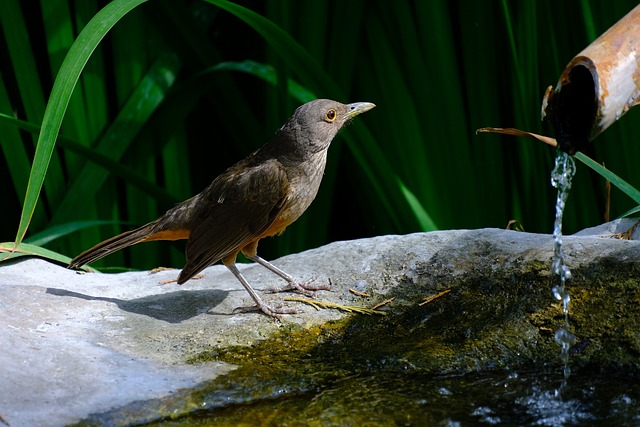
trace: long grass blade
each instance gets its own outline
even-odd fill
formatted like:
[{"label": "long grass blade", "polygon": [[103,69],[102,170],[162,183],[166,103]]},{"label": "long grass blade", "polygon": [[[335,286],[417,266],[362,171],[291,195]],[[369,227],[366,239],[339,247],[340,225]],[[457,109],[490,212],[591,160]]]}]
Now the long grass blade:
[{"label": "long grass blade", "polygon": [[89,220],[85,221],[75,221],[50,227],[43,231],[32,235],[24,239],[24,242],[36,246],[43,246],[55,240],[68,235],[74,232],[85,229],[97,226],[115,224],[122,224],[122,222],[120,221]]},{"label": "long grass blade", "polygon": [[[203,71],[202,73],[217,71],[234,71],[243,72],[259,78],[269,83],[274,86],[278,84],[278,77],[276,71],[272,66],[249,60],[238,62],[229,61],[220,63]],[[315,94],[292,79],[288,79],[287,84],[288,94],[299,102],[304,103],[311,101],[317,98]]]},{"label": "long grass blade", "polygon": [[15,248],[17,249],[25,234],[31,221],[47,171],[50,159],[54,149],[56,140],[69,100],[81,73],[86,63],[98,44],[110,29],[125,15],[131,10],[147,0],[115,0],[102,9],[87,25],[81,32],[66,56],[57,75],[44,115],[42,128],[38,141],[22,211],[15,241]]},{"label": "long grass blade", "polygon": [[[129,184],[139,189],[146,194],[168,205],[176,204],[179,200],[172,193],[146,178],[142,176],[135,170],[112,158],[98,151],[85,146],[68,138],[64,135],[59,135],[57,144],[62,148],[78,155],[90,162],[101,167],[112,175],[121,178]],[[0,113],[0,126],[14,125],[6,127],[14,131],[18,128],[36,134],[40,132],[41,128],[34,124],[20,120],[2,113]],[[10,153],[9,158],[16,159],[11,165],[20,158],[19,154]],[[25,163],[28,167],[28,162],[25,155]],[[0,146],[4,139],[0,137]],[[19,144],[15,144],[15,148],[20,148]]]},{"label": "long grass blade", "polygon": [[50,250],[32,244],[22,243],[16,247],[15,242],[4,242],[0,244],[0,262],[23,256],[37,256],[60,262],[60,263],[67,264],[71,261],[71,258]]},{"label": "long grass blade", "polygon": [[640,204],[640,191],[634,187],[629,183],[611,171],[589,157],[583,153],[579,152],[574,156],[605,179],[611,182],[611,184],[620,190],[634,201],[635,203]]},{"label": "long grass blade", "polygon": [[[17,128],[6,121],[2,120],[0,124],[0,150],[4,155],[6,159],[12,159],[7,163],[7,167],[11,176],[14,189],[20,198],[28,184],[29,157],[24,145],[20,134]],[[0,74],[0,111],[11,111],[11,106],[1,73]],[[38,214],[41,220],[44,220],[44,211],[40,207]],[[2,116],[7,117],[11,120],[15,120],[14,118],[3,114]]]},{"label": "long grass blade", "polygon": [[429,231],[438,230],[439,228],[430,216],[426,210],[417,198],[404,184],[399,178],[398,181],[398,185],[402,193],[406,199],[418,221],[422,230],[425,231]]}]

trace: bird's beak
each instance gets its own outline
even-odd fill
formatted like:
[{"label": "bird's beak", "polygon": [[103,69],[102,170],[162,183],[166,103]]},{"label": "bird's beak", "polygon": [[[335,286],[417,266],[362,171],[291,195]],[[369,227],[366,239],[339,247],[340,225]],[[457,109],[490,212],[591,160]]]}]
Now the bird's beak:
[{"label": "bird's beak", "polygon": [[376,106],[375,104],[367,102],[358,102],[352,103],[347,105],[348,109],[347,113],[345,115],[345,119],[348,120],[360,114],[370,110]]}]

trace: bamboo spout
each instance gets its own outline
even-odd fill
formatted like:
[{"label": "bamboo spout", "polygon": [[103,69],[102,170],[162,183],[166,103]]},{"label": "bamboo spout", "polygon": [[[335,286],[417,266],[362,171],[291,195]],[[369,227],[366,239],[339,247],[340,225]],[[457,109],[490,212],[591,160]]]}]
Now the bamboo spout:
[{"label": "bamboo spout", "polygon": [[621,117],[632,107],[640,103],[640,5],[638,5],[569,62],[562,73],[555,89],[550,86],[545,93],[542,106],[542,119],[548,118],[555,129],[556,138],[561,149],[571,154],[581,150],[591,141]]}]

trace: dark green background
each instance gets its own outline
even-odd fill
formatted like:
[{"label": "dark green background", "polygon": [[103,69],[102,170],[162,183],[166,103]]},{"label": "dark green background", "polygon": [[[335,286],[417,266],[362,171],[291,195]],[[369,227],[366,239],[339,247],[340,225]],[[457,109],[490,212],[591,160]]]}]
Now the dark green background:
[{"label": "dark green background", "polygon": [[[279,83],[291,78],[319,97],[334,98],[344,102],[371,101],[378,107],[362,116],[334,141],[320,195],[304,217],[282,236],[261,242],[261,253],[267,259],[334,241],[393,233],[409,233],[425,229],[399,187],[401,181],[440,229],[505,227],[510,220],[518,220],[527,231],[550,233],[553,225],[555,191],[549,183],[554,150],[533,140],[474,133],[484,126],[511,127],[549,135],[551,131],[540,120],[540,106],[545,87],[555,84],[568,60],[635,6],[634,1],[369,1],[249,1],[237,2],[276,23],[314,59],[292,64],[290,46],[273,46],[249,25],[208,2],[150,0],[125,17],[103,41],[85,69],[64,120],[61,135],[90,148],[114,125],[124,104],[133,97],[134,89],[160,57],[177,61],[175,80],[160,98],[118,162],[128,168],[123,177],[111,175],[92,192],[84,191],[68,211],[59,211],[60,202],[70,193],[82,167],[98,167],[59,144],[29,233],[44,231],[53,225],[91,219],[111,220],[128,224],[94,227],[69,234],[46,245],[70,256],[126,228],[154,219],[168,208],[202,190],[220,172],[268,140],[300,102],[289,96],[284,84],[271,85],[253,75],[236,71],[204,71],[222,62],[251,60],[274,67]],[[39,125],[57,69],[78,32],[106,2],[47,0],[22,4],[16,0],[4,0],[0,6],[0,112]],[[14,240],[29,170],[11,170],[7,147],[20,146],[31,157],[36,136],[0,122],[0,159],[1,241]],[[640,183],[637,111],[633,111],[599,137],[587,153],[632,184]],[[565,216],[565,233],[602,223],[606,197],[604,181],[580,164]],[[137,269],[161,265],[182,266],[182,243],[150,243],[110,257],[96,265],[129,265]],[[159,199],[129,185],[128,173],[135,173],[168,192]],[[612,218],[633,207],[631,200],[615,189],[611,190]],[[25,75],[22,66],[32,61],[35,74]],[[370,176],[385,184],[377,188]],[[9,9],[20,18],[8,18]]]}]

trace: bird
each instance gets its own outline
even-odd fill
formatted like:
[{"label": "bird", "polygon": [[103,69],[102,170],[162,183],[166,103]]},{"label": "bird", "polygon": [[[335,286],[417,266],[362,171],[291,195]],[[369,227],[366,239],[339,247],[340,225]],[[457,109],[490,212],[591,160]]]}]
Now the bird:
[{"label": "bird", "polygon": [[83,252],[71,260],[68,268],[79,268],[126,247],[147,241],[187,239],[185,252],[186,262],[176,281],[181,285],[209,266],[221,261],[240,282],[263,313],[279,319],[281,314],[292,314],[297,312],[284,307],[267,305],[236,267],[236,257],[240,252],[248,259],[265,267],[286,281],[288,286],[280,290],[292,290],[309,295],[313,291],[328,288],[308,282],[299,283],[292,276],[256,254],[258,243],[263,238],[280,234],[303,214],[313,201],[319,189],[326,165],[328,148],[340,129],[358,115],[374,108],[375,104],[368,102],[342,103],[327,99],[317,99],[299,106],[270,141],[222,173],[200,193],[176,205],[154,221],[106,240]]}]

